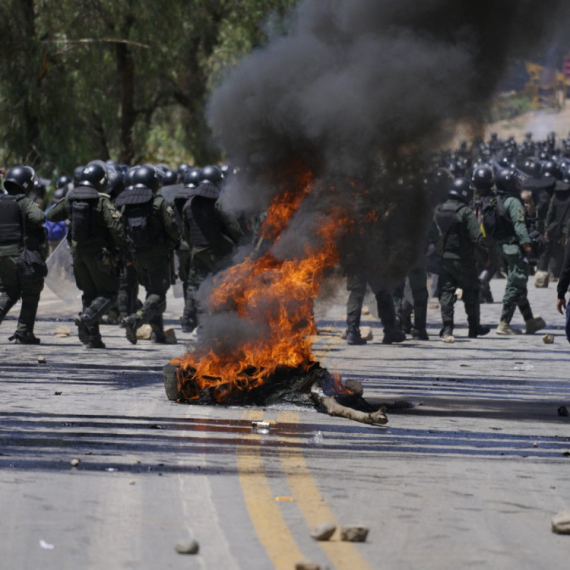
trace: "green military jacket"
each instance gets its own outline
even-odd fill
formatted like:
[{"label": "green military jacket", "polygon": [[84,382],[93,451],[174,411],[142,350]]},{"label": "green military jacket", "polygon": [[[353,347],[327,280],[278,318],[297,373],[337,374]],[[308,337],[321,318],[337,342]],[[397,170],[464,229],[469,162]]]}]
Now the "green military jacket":
[{"label": "green military jacket", "polygon": [[[25,221],[25,229],[27,237],[27,246],[31,249],[38,249],[41,234],[44,232],[43,227],[45,220],[45,214],[37,205],[34,201],[26,197],[22,197],[18,202],[20,208]],[[19,256],[23,249],[23,243],[16,243],[0,246],[0,257]]]},{"label": "green military jacket", "polygon": [[[100,193],[97,205],[94,210],[95,212],[97,226],[102,230],[98,234],[83,241],[79,244],[72,239],[71,243],[72,251],[74,251],[78,248],[84,251],[98,251],[104,248],[111,249],[117,249],[127,256],[129,253],[129,245],[119,211],[115,207],[107,194]],[[71,219],[71,203],[66,196],[47,213],[47,219],[52,222],[59,222],[67,219]]]},{"label": "green military jacket", "polygon": [[[460,261],[467,264],[471,264],[475,262],[476,256],[480,256],[484,260],[488,259],[488,249],[478,221],[473,211],[465,204],[458,200],[452,199],[448,199],[443,205],[439,207],[436,213],[436,222],[440,230],[443,240],[442,255],[444,259]],[[444,212],[455,215],[457,223],[454,227],[455,231],[456,239],[451,235],[446,235],[446,229],[442,227],[440,215]]]},{"label": "green military jacket", "polygon": [[508,195],[503,200],[503,204],[507,214],[513,226],[513,234],[507,238],[499,241],[499,245],[517,245],[521,246],[525,243],[531,243],[528,231],[527,222],[527,215],[526,210],[522,202],[517,196]]}]

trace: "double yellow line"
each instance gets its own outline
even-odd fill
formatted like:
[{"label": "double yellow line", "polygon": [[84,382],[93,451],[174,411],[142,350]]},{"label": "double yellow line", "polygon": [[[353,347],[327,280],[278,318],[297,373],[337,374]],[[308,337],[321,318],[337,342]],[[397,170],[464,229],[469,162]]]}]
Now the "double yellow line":
[{"label": "double yellow line", "polygon": [[[239,446],[237,450],[237,462],[240,482],[248,511],[258,537],[274,566],[278,570],[293,570],[296,561],[312,558],[308,553],[303,553],[287,524],[276,500],[265,473],[259,435],[252,433],[246,437],[247,444]],[[302,452],[300,438],[289,438],[288,442],[294,445],[287,448],[281,447],[280,459],[292,496],[307,524],[311,528],[323,522],[332,522],[339,526],[335,516],[326,504],[312,475]],[[314,543],[320,547],[337,570],[370,570],[370,567],[353,544],[339,541],[338,530],[330,541]],[[278,416],[278,424],[298,424],[300,418],[298,412],[281,412]],[[248,421],[260,421],[263,417],[263,411],[244,411],[242,419]],[[328,342],[326,348],[319,354],[319,358],[341,340],[337,337]]]}]

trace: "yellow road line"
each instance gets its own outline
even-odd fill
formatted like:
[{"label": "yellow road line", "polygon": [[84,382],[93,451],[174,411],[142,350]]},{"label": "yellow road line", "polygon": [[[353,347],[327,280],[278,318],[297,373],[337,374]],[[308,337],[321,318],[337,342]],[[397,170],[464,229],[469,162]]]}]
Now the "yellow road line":
[{"label": "yellow road line", "polygon": [[[260,435],[252,434],[245,437],[253,443],[249,445],[238,446],[237,453],[237,463],[239,474],[239,478],[248,511],[258,537],[266,550],[268,556],[277,570],[290,570],[294,568],[296,562],[305,558],[296,543],[286,523],[273,494],[264,470],[263,461],[259,444]],[[243,411],[242,420],[258,421],[263,418],[263,411]]]},{"label": "yellow road line", "polygon": [[[355,546],[351,543],[339,541],[339,524],[331,510],[327,506],[307,465],[306,460],[300,448],[295,449],[280,447],[280,458],[286,474],[289,486],[297,505],[310,528],[324,522],[333,522],[337,527],[335,534],[329,542],[318,542],[330,560],[338,570],[370,570],[370,566],[362,557]],[[299,423],[299,412],[281,412],[278,417],[278,423]],[[301,443],[300,439],[289,439],[290,442]]]}]

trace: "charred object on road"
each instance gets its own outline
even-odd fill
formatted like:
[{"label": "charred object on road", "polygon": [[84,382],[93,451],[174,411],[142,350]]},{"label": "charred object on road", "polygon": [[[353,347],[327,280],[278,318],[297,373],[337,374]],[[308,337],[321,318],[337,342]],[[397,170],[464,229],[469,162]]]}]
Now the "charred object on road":
[{"label": "charred object on road", "polygon": [[192,380],[191,372],[170,363],[164,367],[164,381],[167,397],[180,403],[203,405],[223,404],[228,405],[250,405],[265,406],[278,403],[287,403],[299,405],[314,406],[321,412],[371,425],[382,425],[388,422],[384,406],[374,406],[364,399],[362,386],[359,382],[349,380],[344,384],[339,375],[332,375],[318,363],[314,362],[306,366],[294,368],[284,366],[278,367],[272,376],[264,383],[245,391],[234,390],[227,382],[213,383],[205,387]]}]

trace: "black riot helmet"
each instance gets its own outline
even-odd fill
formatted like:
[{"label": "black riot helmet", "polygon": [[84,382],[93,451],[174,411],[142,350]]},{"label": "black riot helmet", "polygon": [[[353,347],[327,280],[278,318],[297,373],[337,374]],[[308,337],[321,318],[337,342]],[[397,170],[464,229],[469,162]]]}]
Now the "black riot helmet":
[{"label": "black riot helmet", "polygon": [[216,185],[220,185],[223,180],[223,175],[221,170],[216,166],[205,166],[200,172],[200,182],[206,181],[210,182]]},{"label": "black riot helmet", "polygon": [[566,165],[562,170],[562,178],[563,182],[568,183],[570,183],[570,165]]},{"label": "black riot helmet", "polygon": [[124,182],[125,190],[129,190],[134,187],[133,177],[136,170],[140,168],[140,164],[136,166],[131,168],[124,175]]},{"label": "black riot helmet", "polygon": [[192,166],[186,163],[183,163],[178,166],[177,171],[178,176],[182,179],[188,170],[192,169]]},{"label": "black riot helmet", "polygon": [[124,190],[124,178],[123,171],[118,168],[109,168],[109,183],[108,192],[112,199],[116,199],[119,194]]},{"label": "black riot helmet", "polygon": [[35,177],[33,187],[33,194],[34,194],[36,198],[45,198],[46,192],[47,190],[45,185],[41,178],[37,177]]},{"label": "black riot helmet", "polygon": [[85,167],[86,166],[82,165],[75,168],[73,176],[73,182],[75,186],[78,186],[80,182],[81,175]]},{"label": "black riot helmet", "polygon": [[72,182],[72,179],[67,175],[62,175],[57,179],[56,188],[61,188]]},{"label": "black riot helmet", "polygon": [[185,188],[194,188],[198,186],[200,182],[200,169],[195,168],[191,168],[185,173],[183,181]]},{"label": "black riot helmet", "polygon": [[472,179],[474,185],[477,190],[488,191],[491,189],[494,183],[494,176],[492,168],[484,165],[477,168],[474,173]]},{"label": "black riot helmet", "polygon": [[164,172],[163,181],[163,186],[169,186],[174,185],[178,182],[178,177],[177,173],[169,169]]},{"label": "black riot helmet", "polygon": [[520,179],[512,169],[503,169],[496,175],[495,180],[495,184],[498,192],[509,193],[515,194],[521,192],[522,186]]},{"label": "black riot helmet", "polygon": [[132,177],[132,186],[143,186],[149,189],[154,193],[156,193],[160,186],[160,178],[156,168],[151,165],[143,165],[133,170]]},{"label": "black riot helmet", "polygon": [[36,176],[35,177],[35,172],[30,166],[15,166],[8,171],[4,182],[4,187],[8,193],[14,195],[23,194],[27,194],[32,190]]},{"label": "black riot helmet", "polygon": [[458,199],[463,202],[467,204],[472,200],[475,189],[474,185],[470,180],[466,178],[461,177],[454,179],[448,191],[448,197],[454,199]]},{"label": "black riot helmet", "polygon": [[531,178],[536,180],[540,179],[541,172],[542,168],[540,163],[536,160],[531,158],[526,160],[521,168],[521,170],[525,173]]},{"label": "black riot helmet", "polygon": [[562,180],[562,173],[560,167],[556,161],[549,160],[543,164],[541,174],[543,178],[553,178],[557,180]]},{"label": "black riot helmet", "polygon": [[93,161],[83,168],[79,181],[79,185],[94,188],[96,191],[101,193],[107,191],[108,181],[108,169],[106,164],[101,161]]}]

